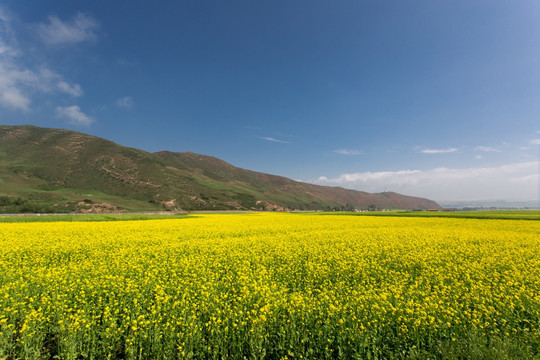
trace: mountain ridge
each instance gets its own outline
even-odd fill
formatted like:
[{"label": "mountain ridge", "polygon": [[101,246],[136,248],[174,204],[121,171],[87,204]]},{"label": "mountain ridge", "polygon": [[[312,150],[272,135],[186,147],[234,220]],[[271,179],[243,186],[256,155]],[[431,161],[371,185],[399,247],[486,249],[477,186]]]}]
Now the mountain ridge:
[{"label": "mountain ridge", "polygon": [[49,208],[55,211],[98,211],[203,210],[310,210],[386,208],[391,209],[414,209],[441,208],[438,204],[431,200],[387,192],[375,194],[354,190],[303,183],[280,176],[243,169],[212,156],[186,152],[161,151],[153,153],[120,145],[106,139],[70,130],[45,128],[28,125],[10,126],[0,124],[0,196],[9,197],[13,203],[15,198]]}]

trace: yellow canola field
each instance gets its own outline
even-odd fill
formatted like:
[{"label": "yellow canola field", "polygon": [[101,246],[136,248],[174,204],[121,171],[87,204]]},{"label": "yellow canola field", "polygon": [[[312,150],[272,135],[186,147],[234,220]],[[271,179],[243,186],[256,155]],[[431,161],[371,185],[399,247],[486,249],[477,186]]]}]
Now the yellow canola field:
[{"label": "yellow canola field", "polygon": [[539,356],[540,338],[540,221],[388,217],[308,214],[255,213],[198,215],[172,220],[0,224],[0,359],[47,359],[56,356],[62,359],[110,358],[153,359],[226,359],[421,358],[471,356],[466,351],[514,357]]}]

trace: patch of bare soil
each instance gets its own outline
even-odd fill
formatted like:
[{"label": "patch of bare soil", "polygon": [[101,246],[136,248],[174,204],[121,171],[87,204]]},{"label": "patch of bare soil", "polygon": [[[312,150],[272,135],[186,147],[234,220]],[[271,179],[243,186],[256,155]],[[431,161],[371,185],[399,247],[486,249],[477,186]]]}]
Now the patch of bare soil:
[{"label": "patch of bare soil", "polygon": [[264,206],[264,210],[271,211],[291,211],[291,209],[286,207],[281,206],[276,204],[270,203],[266,201],[260,200],[256,201],[257,206],[258,205],[262,204]]},{"label": "patch of bare soil", "polygon": [[165,201],[161,201],[161,203],[163,207],[166,211],[182,211],[177,202],[176,199],[172,199],[172,200]]},{"label": "patch of bare soil", "polygon": [[119,206],[107,203],[96,203],[92,202],[92,203],[82,201],[77,203],[76,207],[76,211],[82,213],[112,213],[125,212],[125,209],[123,209]]}]

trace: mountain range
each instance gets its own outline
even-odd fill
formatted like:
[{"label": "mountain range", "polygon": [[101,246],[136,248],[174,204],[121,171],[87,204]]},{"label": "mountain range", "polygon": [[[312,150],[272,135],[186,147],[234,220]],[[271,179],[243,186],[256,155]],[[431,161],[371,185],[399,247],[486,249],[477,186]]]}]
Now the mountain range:
[{"label": "mountain range", "polygon": [[236,167],[215,157],[187,152],[182,153],[166,151],[151,153],[133,148],[125,147],[105,139],[69,130],[25,126],[0,126],[0,212],[81,212],[226,210],[342,210],[365,209],[416,209],[441,208],[436,202],[426,199],[402,195],[393,192],[371,193],[335,187],[321,186],[295,181],[284,177],[252,171]]}]

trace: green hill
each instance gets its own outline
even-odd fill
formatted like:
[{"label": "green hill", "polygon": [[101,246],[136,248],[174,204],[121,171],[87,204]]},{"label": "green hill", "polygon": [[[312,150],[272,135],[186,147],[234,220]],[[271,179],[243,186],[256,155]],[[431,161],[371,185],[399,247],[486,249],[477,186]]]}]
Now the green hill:
[{"label": "green hill", "polygon": [[301,209],[308,210],[353,208],[364,209],[369,207],[409,209],[439,208],[438,204],[426,199],[411,197],[389,192],[374,194],[340,188],[313,185],[299,182],[278,176],[255,172],[239,168],[213,157],[191,153],[158,152],[153,154],[137,149],[125,147],[104,139],[68,130],[43,128],[32,126],[0,126],[0,212],[89,212],[142,211],[173,210],[278,210]]}]

